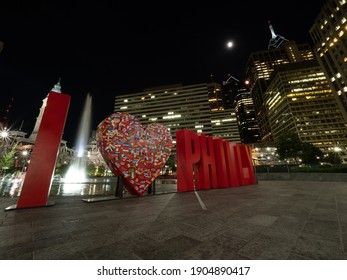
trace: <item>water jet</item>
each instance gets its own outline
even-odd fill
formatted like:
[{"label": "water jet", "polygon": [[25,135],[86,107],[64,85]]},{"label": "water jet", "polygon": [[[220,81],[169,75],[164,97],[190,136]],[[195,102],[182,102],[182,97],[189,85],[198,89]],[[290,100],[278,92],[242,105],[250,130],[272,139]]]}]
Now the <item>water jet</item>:
[{"label": "water jet", "polygon": [[91,119],[92,107],[92,97],[88,94],[85,102],[80,123],[77,134],[75,157],[73,158],[72,163],[69,168],[64,178],[64,183],[80,183],[85,182],[87,178],[86,173],[86,163],[85,154],[86,148],[90,134]]}]

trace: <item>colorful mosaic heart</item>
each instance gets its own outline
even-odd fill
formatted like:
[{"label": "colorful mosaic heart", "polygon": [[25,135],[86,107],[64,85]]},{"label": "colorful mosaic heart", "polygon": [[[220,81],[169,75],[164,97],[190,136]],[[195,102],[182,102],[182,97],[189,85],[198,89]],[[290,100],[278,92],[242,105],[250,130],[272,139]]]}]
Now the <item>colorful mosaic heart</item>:
[{"label": "colorful mosaic heart", "polygon": [[136,117],[126,113],[114,113],[105,119],[98,125],[97,130],[96,138],[99,150],[109,167],[115,175],[122,174],[126,182],[126,186],[129,192],[141,196],[146,190],[155,178],[159,175],[160,171],[165,165],[170,155],[172,146],[172,137],[168,129],[163,125],[156,123],[150,124],[144,129]]}]

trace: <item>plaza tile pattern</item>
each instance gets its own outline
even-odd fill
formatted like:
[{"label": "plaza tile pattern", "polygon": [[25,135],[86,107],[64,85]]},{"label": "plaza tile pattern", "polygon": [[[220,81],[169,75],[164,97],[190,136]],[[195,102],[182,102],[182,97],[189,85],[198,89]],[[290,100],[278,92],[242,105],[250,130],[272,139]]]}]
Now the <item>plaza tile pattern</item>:
[{"label": "plaza tile pattern", "polygon": [[207,209],[203,209],[198,200],[195,192],[175,193],[135,198],[89,203],[82,201],[81,197],[49,197],[55,202],[55,206],[4,211],[6,207],[16,203],[17,198],[1,197],[0,204],[3,210],[0,214],[0,259],[19,259],[52,260],[69,259],[73,260],[98,259],[164,259],[226,259],[251,260],[320,259],[328,260],[347,259],[347,182],[271,181],[261,181],[256,185],[223,189],[216,189],[197,192]]}]

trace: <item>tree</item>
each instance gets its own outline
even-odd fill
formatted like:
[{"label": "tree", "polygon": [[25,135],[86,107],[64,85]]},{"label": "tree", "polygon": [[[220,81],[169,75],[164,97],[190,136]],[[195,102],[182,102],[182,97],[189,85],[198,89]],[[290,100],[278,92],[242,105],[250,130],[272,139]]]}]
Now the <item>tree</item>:
[{"label": "tree", "polygon": [[175,155],[171,154],[168,159],[166,163],[166,165],[168,165],[171,171],[176,172],[177,166],[176,168],[176,164],[177,160]]},{"label": "tree", "polygon": [[86,170],[89,177],[91,177],[95,176],[96,168],[97,167],[93,164],[89,164],[89,166],[88,164],[86,169],[88,170]]},{"label": "tree", "polygon": [[293,159],[297,164],[300,158],[304,164],[317,164],[323,160],[323,152],[317,147],[310,143],[306,143],[301,141],[296,133],[292,132],[287,132],[280,136],[276,144],[277,150],[278,155],[281,160],[289,159]]},{"label": "tree", "polygon": [[324,156],[322,151],[311,143],[302,143],[302,151],[301,155],[302,163],[307,164],[318,164],[321,160],[322,162],[323,156]]},{"label": "tree", "polygon": [[292,132],[287,132],[281,135],[276,143],[277,152],[279,156],[280,159],[283,160],[292,159],[297,163],[298,158],[300,155],[301,150],[302,152],[302,143],[299,138],[297,134]]},{"label": "tree", "polygon": [[324,157],[324,161],[331,164],[336,165],[338,165],[342,163],[342,159],[341,158],[338,154],[339,153],[331,152],[329,153]]},{"label": "tree", "polygon": [[98,171],[97,176],[103,176],[105,172],[105,166],[101,165],[100,166],[99,165],[97,169]]},{"label": "tree", "polygon": [[0,166],[1,172],[2,172],[6,173],[4,174],[11,173],[14,171],[15,163],[16,147],[16,145],[14,145],[10,151],[5,153],[0,159]]}]

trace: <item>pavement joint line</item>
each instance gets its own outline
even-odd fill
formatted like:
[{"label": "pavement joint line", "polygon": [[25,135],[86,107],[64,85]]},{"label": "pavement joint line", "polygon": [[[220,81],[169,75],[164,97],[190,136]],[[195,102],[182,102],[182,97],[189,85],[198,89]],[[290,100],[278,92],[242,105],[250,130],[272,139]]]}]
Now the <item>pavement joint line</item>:
[{"label": "pavement joint line", "polygon": [[201,207],[203,210],[207,210],[207,207],[206,206],[202,200],[199,195],[195,190],[194,192],[195,194]]},{"label": "pavement joint line", "polygon": [[340,213],[338,208],[338,204],[336,199],[336,195],[335,194],[334,199],[337,212],[338,225],[339,229],[339,239],[342,249],[343,253],[345,253],[344,242],[343,243],[342,232],[341,222]]}]

